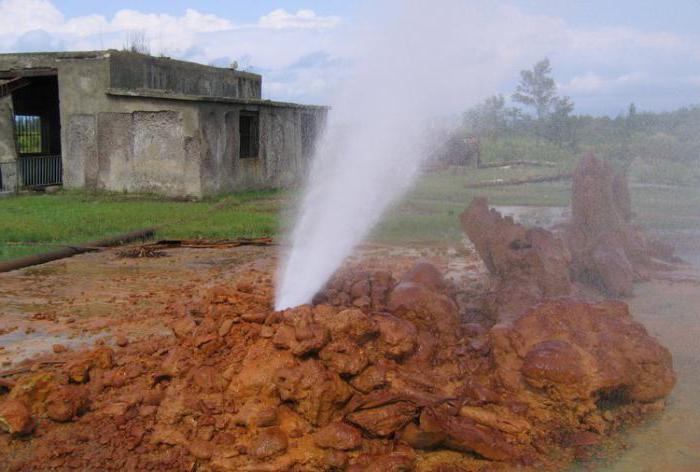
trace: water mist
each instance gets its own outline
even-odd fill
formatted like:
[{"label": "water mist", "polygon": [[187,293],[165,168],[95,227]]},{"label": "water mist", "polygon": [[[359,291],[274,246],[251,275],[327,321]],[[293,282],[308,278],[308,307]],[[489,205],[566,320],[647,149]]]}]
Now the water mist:
[{"label": "water mist", "polygon": [[356,41],[355,66],[345,85],[333,102],[325,132],[319,143],[289,241],[290,245],[279,271],[276,290],[276,310],[309,302],[353,250],[370,232],[383,215],[404,193],[415,180],[427,155],[426,136],[433,118],[462,110],[482,98],[485,90],[493,90],[495,76],[503,71],[502,58],[486,48],[494,46],[485,40],[492,18],[479,4],[454,1],[429,4],[422,2],[382,3],[383,12],[372,11],[373,24],[364,26]]}]

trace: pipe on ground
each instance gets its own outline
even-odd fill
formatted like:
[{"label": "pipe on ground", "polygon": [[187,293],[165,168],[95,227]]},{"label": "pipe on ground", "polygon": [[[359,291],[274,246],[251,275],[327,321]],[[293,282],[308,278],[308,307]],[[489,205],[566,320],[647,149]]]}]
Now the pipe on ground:
[{"label": "pipe on ground", "polygon": [[153,238],[156,229],[150,228],[145,229],[121,234],[108,238],[90,242],[74,246],[67,246],[63,248],[44,253],[31,255],[4,262],[0,262],[0,273],[19,269],[73,256],[79,254],[99,250],[95,248],[118,246],[133,241]]}]

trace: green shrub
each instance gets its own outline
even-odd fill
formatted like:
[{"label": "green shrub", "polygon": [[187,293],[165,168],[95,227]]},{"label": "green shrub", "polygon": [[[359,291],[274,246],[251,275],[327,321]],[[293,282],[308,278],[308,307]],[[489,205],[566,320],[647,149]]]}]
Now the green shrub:
[{"label": "green shrub", "polygon": [[481,156],[482,162],[498,162],[519,161],[523,160],[527,161],[548,162],[572,162],[576,156],[574,152],[568,149],[559,146],[550,142],[529,137],[505,137],[501,138],[484,139],[481,144]]}]

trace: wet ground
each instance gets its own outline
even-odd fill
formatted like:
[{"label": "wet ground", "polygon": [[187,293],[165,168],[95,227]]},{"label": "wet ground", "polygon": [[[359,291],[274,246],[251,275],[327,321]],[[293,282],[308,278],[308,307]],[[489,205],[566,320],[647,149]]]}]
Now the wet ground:
[{"label": "wet ground", "polygon": [[636,296],[629,301],[635,318],[643,323],[651,333],[672,351],[678,381],[667,402],[667,408],[661,415],[638,428],[632,429],[626,438],[629,448],[616,462],[604,466],[599,470],[624,471],[671,471],[675,472],[700,470],[700,362],[700,282],[666,282],[656,281],[638,285],[635,290]]},{"label": "wet ground", "polygon": [[[201,288],[225,279],[243,263],[257,260],[265,264],[274,264],[275,248],[241,247],[228,249],[175,249],[166,251],[168,257],[148,258],[119,258],[116,251],[92,253],[0,275],[0,370],[12,370],[21,361],[52,349],[55,344],[73,348],[94,343],[98,338],[112,344],[118,336],[124,335],[133,340],[166,332],[163,315],[181,309]],[[640,321],[672,351],[679,381],[669,399],[666,411],[626,433],[621,440],[628,446],[614,459],[577,466],[574,470],[647,471],[700,471],[700,367],[700,275],[698,270],[690,268],[683,273],[674,275],[667,280],[655,280],[636,286],[636,297],[629,300],[635,318]],[[479,262],[465,257],[460,249],[431,250],[377,247],[365,247],[362,258],[376,259],[377,264],[394,253],[411,258],[429,257],[441,261],[441,268],[453,279],[472,280],[476,283],[483,268]],[[540,219],[539,213],[531,218]]]},{"label": "wet ground", "polygon": [[0,274],[0,368],[6,369],[41,352],[49,352],[56,343],[71,349],[87,345],[101,338],[111,344],[117,336],[122,335],[137,339],[166,332],[161,314],[176,311],[203,286],[216,281],[223,272],[234,270],[236,266],[272,252],[268,248],[241,247],[225,249],[176,249],[167,251],[167,257],[147,258],[121,258],[116,250],[82,255],[20,270]]}]

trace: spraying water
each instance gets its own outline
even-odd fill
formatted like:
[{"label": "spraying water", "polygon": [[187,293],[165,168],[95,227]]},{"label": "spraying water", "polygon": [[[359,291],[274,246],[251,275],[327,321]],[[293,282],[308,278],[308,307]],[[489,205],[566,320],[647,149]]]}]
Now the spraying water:
[{"label": "spraying water", "polygon": [[276,310],[309,302],[358,244],[362,241],[390,207],[413,183],[427,154],[426,133],[433,118],[461,110],[483,97],[484,92],[493,90],[494,80],[505,70],[503,59],[485,37],[494,19],[480,4],[455,1],[436,5],[423,2],[404,2],[381,5],[388,10],[378,13],[375,5],[371,16],[382,21],[365,27],[357,41],[355,70],[332,105],[327,129],[319,144],[290,239],[291,245],[278,275]]}]

